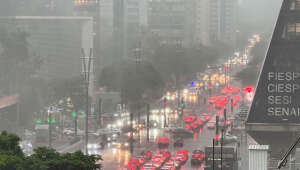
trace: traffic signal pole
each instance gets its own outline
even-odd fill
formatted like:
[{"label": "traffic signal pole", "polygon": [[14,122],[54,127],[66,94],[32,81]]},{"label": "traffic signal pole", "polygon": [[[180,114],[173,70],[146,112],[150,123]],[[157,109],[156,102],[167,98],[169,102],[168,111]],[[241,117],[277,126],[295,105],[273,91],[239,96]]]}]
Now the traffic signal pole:
[{"label": "traffic signal pole", "polygon": [[77,137],[77,120],[78,118],[76,114],[74,121],[75,131],[75,137]]},{"label": "traffic signal pole", "polygon": [[221,170],[222,170],[222,166],[223,160],[222,161],[223,157],[223,137],[224,129],[222,129],[221,132],[222,136],[221,134],[221,161],[220,159],[221,163]]},{"label": "traffic signal pole", "polygon": [[149,136],[149,130],[150,126],[149,122],[150,114],[150,106],[148,103],[146,107],[148,108],[146,108],[147,112],[147,141],[148,143],[150,139]]},{"label": "traffic signal pole", "polygon": [[[85,153],[87,156],[88,152],[88,146],[87,148],[88,142],[88,124],[89,106],[89,85],[90,71],[91,67],[92,53],[92,47],[90,50],[89,56],[90,57],[86,58],[85,53],[83,47],[81,51],[82,53],[83,70],[84,74],[85,87],[86,95],[86,107],[85,124]],[[86,63],[86,59],[88,59],[88,63]]]},{"label": "traffic signal pole", "polygon": [[102,124],[102,100],[103,99],[99,98],[98,107],[99,110],[98,113],[99,111],[98,116],[98,128],[101,128]]},{"label": "traffic signal pole", "polygon": [[164,127],[167,127],[166,114],[166,105],[164,105]]},{"label": "traffic signal pole", "polygon": [[215,139],[213,139],[213,170],[214,170],[215,160]]},{"label": "traffic signal pole", "polygon": [[49,148],[53,147],[52,146],[52,128],[51,123],[52,119],[52,115],[50,111],[51,110],[48,110],[49,120]]}]

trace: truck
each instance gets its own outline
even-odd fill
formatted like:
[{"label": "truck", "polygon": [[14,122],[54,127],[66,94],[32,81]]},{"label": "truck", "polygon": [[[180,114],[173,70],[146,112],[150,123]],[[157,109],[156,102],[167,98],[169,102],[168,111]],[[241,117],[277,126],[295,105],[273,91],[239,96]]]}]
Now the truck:
[{"label": "truck", "polygon": [[[235,148],[230,146],[222,147],[222,157],[221,154],[221,147],[219,146],[213,146],[215,147],[210,146],[209,147],[205,147],[204,169],[205,170],[221,170],[221,166],[222,166],[222,170],[237,170],[238,166],[238,164],[236,150]],[[222,159],[222,164],[221,161],[221,157]]]}]

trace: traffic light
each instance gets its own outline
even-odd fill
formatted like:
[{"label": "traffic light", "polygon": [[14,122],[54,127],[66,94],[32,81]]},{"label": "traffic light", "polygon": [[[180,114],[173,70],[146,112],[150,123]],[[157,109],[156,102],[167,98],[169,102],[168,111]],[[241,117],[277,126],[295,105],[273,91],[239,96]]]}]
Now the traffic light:
[{"label": "traffic light", "polygon": [[254,88],[251,86],[246,86],[244,89],[245,92],[249,93],[253,92]]},{"label": "traffic light", "polygon": [[164,97],[163,102],[164,105],[168,104],[167,103],[167,99],[168,98]]},{"label": "traffic light", "polygon": [[220,134],[219,133],[219,116],[216,116],[216,135]]},{"label": "traffic light", "polygon": [[219,141],[219,136],[217,134],[215,137],[216,142],[217,141]]},{"label": "traffic light", "polygon": [[181,102],[181,108],[183,109],[185,106],[184,99],[182,97]]},{"label": "traffic light", "polygon": [[72,117],[76,117],[77,115],[76,111],[75,113],[74,111],[72,114]]},{"label": "traffic light", "polygon": [[[56,120],[54,118],[51,122],[54,123],[56,123]],[[48,123],[50,123],[50,120],[48,118],[48,121],[47,119]]]},{"label": "traffic light", "polygon": [[37,124],[41,124],[41,120],[39,118],[36,122]]}]

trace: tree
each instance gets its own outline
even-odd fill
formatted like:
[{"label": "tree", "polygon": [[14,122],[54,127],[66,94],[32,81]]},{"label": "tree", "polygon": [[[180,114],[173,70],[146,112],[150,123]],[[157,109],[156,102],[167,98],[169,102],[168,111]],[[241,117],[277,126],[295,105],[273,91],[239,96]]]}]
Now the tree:
[{"label": "tree", "polygon": [[54,150],[54,149],[43,147],[35,149],[33,155],[25,157],[19,145],[20,138],[13,134],[9,134],[4,131],[0,134],[0,169],[7,170],[96,170],[101,168],[101,164],[98,162],[103,159],[98,155],[85,155],[80,151],[73,153],[69,153],[61,154]]},{"label": "tree", "polygon": [[[171,45],[162,45],[156,50],[154,56],[153,54],[152,60],[153,64],[162,75],[165,81],[168,82],[172,81],[172,76],[175,80],[171,83],[172,87],[174,84],[176,89],[179,89],[181,84],[186,84],[186,82],[191,80],[195,75],[195,73],[204,71],[207,65],[215,62],[219,57],[218,51],[211,47],[201,46],[197,48],[184,48],[179,46]],[[171,86],[167,88],[172,88]]]},{"label": "tree", "polygon": [[101,168],[101,164],[99,164],[99,161],[102,160],[101,156],[91,155],[85,155],[80,151],[79,151],[72,153],[61,154],[52,149],[44,147],[36,148],[33,155],[26,157],[22,165],[23,168],[27,170],[27,169],[34,170],[96,170]]},{"label": "tree", "polygon": [[3,131],[0,135],[0,169],[14,170],[19,169],[21,168],[20,164],[22,163],[24,156],[24,155],[19,145],[20,138],[17,136],[13,134],[9,134],[5,131]]},{"label": "tree", "polygon": [[236,74],[237,79],[239,79],[242,83],[244,85],[255,85],[257,81],[258,75],[259,77],[259,72],[264,59],[268,44],[268,42],[266,41],[260,41],[260,42],[256,44],[253,48],[251,52],[251,56],[253,56],[253,58],[249,63],[246,68],[245,68]]},{"label": "tree", "polygon": [[123,103],[127,104],[131,104],[133,110],[135,104],[137,103],[141,104],[147,100],[147,101],[151,100],[156,99],[161,96],[160,91],[163,86],[163,81],[161,76],[158,71],[154,68],[150,62],[143,61],[136,65],[135,61],[123,61],[119,62],[116,62],[113,64],[104,68],[101,74],[98,78],[98,82],[100,86],[106,86],[108,91],[117,91],[121,92]]},{"label": "tree", "polygon": [[53,83],[51,83],[53,87],[54,95],[57,101],[58,100],[63,99],[63,98],[70,97],[75,109],[78,110],[84,106],[84,95],[85,97],[84,88],[84,82],[82,78],[83,77],[71,77],[68,79],[59,79],[53,80]]}]

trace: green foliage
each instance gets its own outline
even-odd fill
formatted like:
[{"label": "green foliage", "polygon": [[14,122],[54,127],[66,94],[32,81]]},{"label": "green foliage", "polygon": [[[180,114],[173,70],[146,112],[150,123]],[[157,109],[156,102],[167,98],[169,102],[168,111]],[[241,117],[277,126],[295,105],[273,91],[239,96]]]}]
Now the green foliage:
[{"label": "green foliage", "polygon": [[91,155],[85,155],[80,151],[74,152],[76,153],[71,153],[61,154],[52,149],[51,149],[43,147],[41,148],[36,149],[34,154],[26,158],[22,165],[24,169],[37,170],[95,170],[100,168],[102,166],[101,165],[97,163],[101,160],[102,160],[101,156]]},{"label": "green foliage", "polygon": [[80,151],[73,153],[60,154],[53,149],[43,147],[35,149],[33,155],[25,157],[19,145],[20,138],[13,134],[9,134],[5,131],[0,134],[0,170],[96,170],[101,168],[101,164],[98,162],[102,160],[101,156],[93,155],[85,155]]},{"label": "green foliage", "polygon": [[151,100],[156,98],[161,95],[157,93],[163,86],[163,81],[160,74],[155,69],[150,62],[143,61],[136,65],[135,61],[123,61],[121,62],[117,62],[110,66],[105,67],[102,72],[98,79],[99,85],[102,86],[106,86],[110,90],[118,91],[122,93],[123,98],[124,102],[130,103],[134,103],[138,102],[142,100]]},{"label": "green foliage", "polygon": [[183,84],[190,80],[190,79],[194,77],[196,72],[202,72],[206,68],[207,64],[211,64],[215,62],[219,58],[219,54],[217,49],[210,47],[201,46],[197,48],[187,48],[179,47],[172,45],[163,45],[158,48],[152,58],[153,64],[157,68],[164,78],[164,80],[168,82],[173,77],[175,77],[175,82],[173,83],[176,87],[178,84]]}]

